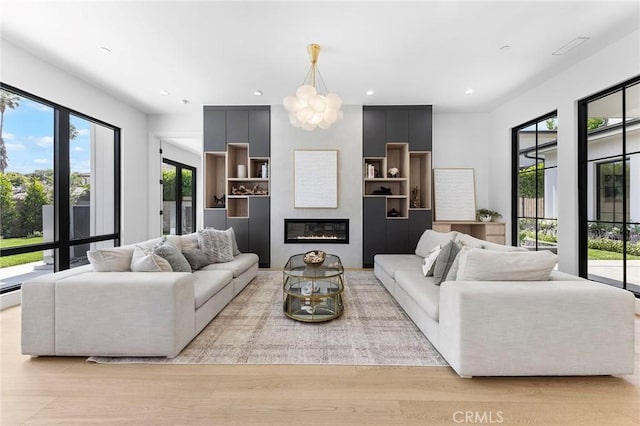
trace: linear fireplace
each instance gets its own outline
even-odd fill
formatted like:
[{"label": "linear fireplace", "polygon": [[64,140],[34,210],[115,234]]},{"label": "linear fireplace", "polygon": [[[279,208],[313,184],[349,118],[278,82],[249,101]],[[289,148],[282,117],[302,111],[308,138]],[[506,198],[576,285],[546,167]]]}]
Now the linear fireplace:
[{"label": "linear fireplace", "polygon": [[349,244],[349,219],[285,219],[284,236],[284,244],[299,243]]}]

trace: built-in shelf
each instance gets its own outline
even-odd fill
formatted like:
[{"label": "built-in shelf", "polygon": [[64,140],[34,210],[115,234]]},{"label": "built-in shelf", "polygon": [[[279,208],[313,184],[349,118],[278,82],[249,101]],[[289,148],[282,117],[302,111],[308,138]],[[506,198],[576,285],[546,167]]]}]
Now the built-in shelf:
[{"label": "built-in shelf", "polygon": [[226,194],[225,184],[226,164],[226,153],[222,152],[204,152],[204,160],[206,172],[205,179],[205,208],[224,208],[225,205],[223,200]]}]

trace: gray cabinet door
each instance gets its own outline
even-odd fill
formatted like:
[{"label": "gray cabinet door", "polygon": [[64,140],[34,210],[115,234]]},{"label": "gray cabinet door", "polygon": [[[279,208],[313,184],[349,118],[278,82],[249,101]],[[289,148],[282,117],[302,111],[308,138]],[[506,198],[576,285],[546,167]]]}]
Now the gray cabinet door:
[{"label": "gray cabinet door", "polygon": [[410,254],[414,252],[420,238],[426,229],[432,229],[432,210],[409,210],[409,229],[408,246]]},{"label": "gray cabinet door", "polygon": [[241,110],[229,109],[226,116],[227,138],[227,142],[232,143],[249,143],[249,110]]},{"label": "gray cabinet door", "polygon": [[259,263],[260,267],[270,267],[270,197],[251,197],[249,200],[249,251],[255,253],[259,256]]},{"label": "gray cabinet door", "polygon": [[204,227],[211,227],[222,230],[226,228],[226,210],[222,208],[218,209],[205,209],[204,214]]},{"label": "gray cabinet door", "polygon": [[226,112],[223,110],[216,110],[205,107],[204,112],[204,130],[203,134],[204,142],[204,151],[226,151]]},{"label": "gray cabinet door", "polygon": [[430,106],[423,109],[413,110],[409,114],[409,151],[431,151],[432,145],[432,133],[431,108]]},{"label": "gray cabinet door", "polygon": [[385,133],[386,121],[386,114],[384,110],[374,109],[367,109],[367,107],[363,107],[363,157],[384,157],[386,154],[386,137]]},{"label": "gray cabinet door", "polygon": [[386,219],[386,225],[387,253],[398,254],[403,254],[410,253],[408,240],[409,232],[409,221],[406,219]]},{"label": "gray cabinet door", "polygon": [[386,142],[408,142],[409,138],[409,110],[388,110],[386,113]]},{"label": "gray cabinet door", "polygon": [[233,227],[238,247],[241,252],[252,252],[249,248],[249,222],[247,218],[227,218],[227,227]]},{"label": "gray cabinet door", "polygon": [[264,107],[264,109],[249,110],[249,155],[252,157],[270,157],[270,111],[269,107]]},{"label": "gray cabinet door", "polygon": [[365,197],[363,200],[363,267],[368,268],[373,267],[374,257],[375,254],[387,252],[386,214],[385,210],[386,202],[383,197]]}]

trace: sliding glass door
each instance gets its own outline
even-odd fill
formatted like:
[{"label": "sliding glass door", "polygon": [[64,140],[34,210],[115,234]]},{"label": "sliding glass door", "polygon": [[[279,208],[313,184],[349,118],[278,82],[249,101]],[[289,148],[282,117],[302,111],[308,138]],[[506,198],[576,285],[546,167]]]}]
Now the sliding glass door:
[{"label": "sliding glass door", "polygon": [[579,122],[580,138],[579,142],[580,228],[580,274],[591,279],[640,293],[640,76],[630,81],[595,95],[579,102]]}]

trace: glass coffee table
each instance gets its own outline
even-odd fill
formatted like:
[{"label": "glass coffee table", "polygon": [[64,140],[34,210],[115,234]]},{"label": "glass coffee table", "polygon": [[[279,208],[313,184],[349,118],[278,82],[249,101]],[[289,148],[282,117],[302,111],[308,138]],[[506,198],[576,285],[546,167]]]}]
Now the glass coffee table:
[{"label": "glass coffee table", "polygon": [[317,265],[309,265],[304,262],[304,254],[297,254],[290,257],[283,270],[283,310],[288,317],[298,321],[307,322],[319,322],[332,320],[340,316],[343,312],[344,269],[338,256],[326,254],[323,264]]}]

